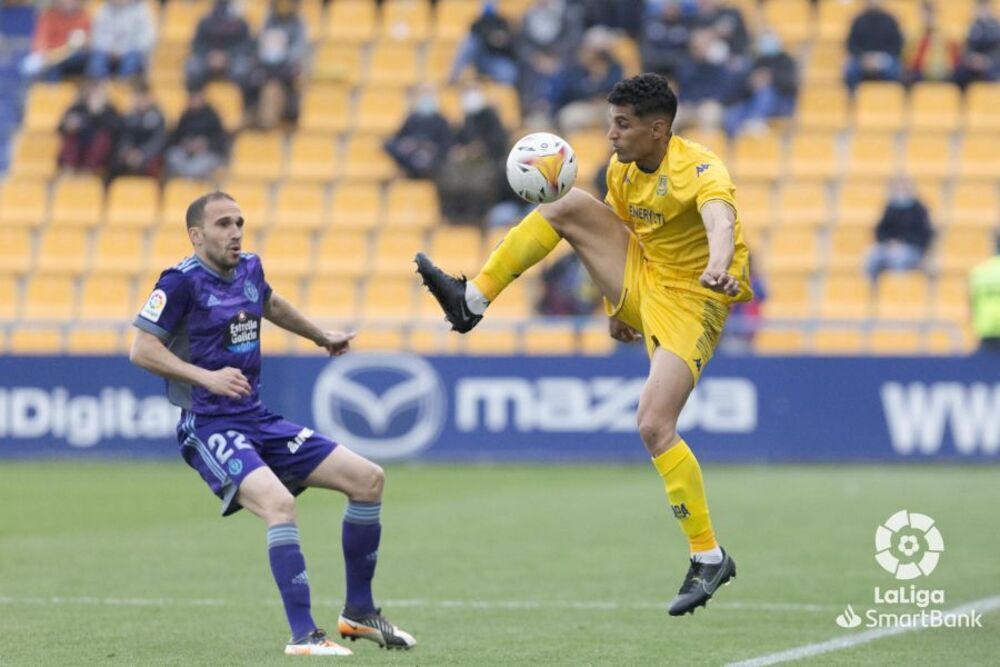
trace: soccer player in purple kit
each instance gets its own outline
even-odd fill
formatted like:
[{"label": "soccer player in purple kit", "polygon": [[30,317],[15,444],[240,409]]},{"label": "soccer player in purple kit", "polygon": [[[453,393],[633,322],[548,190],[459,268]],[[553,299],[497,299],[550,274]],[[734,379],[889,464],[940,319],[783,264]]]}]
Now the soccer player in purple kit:
[{"label": "soccer player in purple kit", "polygon": [[258,256],[241,251],[244,220],[239,206],[230,195],[217,191],[198,198],[188,208],[185,221],[195,254],[162,273],[152,293],[133,323],[139,329],[130,352],[131,362],[167,380],[168,398],[183,410],[177,429],[181,455],[221,499],[224,517],[244,507],[265,521],[270,564],[292,632],[284,651],[287,655],[350,655],[352,651],[332,641],[313,621],[305,562],[300,548],[294,497],[310,486],[340,491],[349,498],[341,530],[346,573],[346,602],[337,624],[342,638],[368,638],[383,647],[409,649],[417,643],[412,636],[389,623],[374,604],[371,589],[381,532],[379,520],[384,470],[349,449],[267,410],[259,398],[261,360],[259,343],[261,318],[310,340],[334,355],[346,353],[355,334],[323,330],[269,288]]}]

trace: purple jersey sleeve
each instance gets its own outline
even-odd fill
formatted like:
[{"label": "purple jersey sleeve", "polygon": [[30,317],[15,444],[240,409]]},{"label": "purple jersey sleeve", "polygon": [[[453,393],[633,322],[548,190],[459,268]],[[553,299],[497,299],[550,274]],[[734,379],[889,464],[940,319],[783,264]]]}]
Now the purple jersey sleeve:
[{"label": "purple jersey sleeve", "polygon": [[165,341],[173,335],[192,307],[191,288],[185,274],[175,269],[168,269],[162,273],[151,294],[133,322],[136,327],[153,334]]}]

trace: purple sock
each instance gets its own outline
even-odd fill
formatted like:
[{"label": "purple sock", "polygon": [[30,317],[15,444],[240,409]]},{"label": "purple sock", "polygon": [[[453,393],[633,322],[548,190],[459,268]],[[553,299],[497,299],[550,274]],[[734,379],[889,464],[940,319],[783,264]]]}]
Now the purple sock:
[{"label": "purple sock", "polygon": [[271,570],[282,598],[293,639],[300,639],[316,628],[311,613],[310,593],[306,571],[305,561],[300,548],[299,531],[294,523],[285,523],[268,527],[267,538]]},{"label": "purple sock", "polygon": [[346,601],[345,610],[352,616],[360,616],[374,612],[375,608],[371,589],[371,585],[377,561],[381,530],[379,520],[381,502],[362,502],[349,500],[345,512],[342,530],[342,543],[345,563],[346,579]]}]

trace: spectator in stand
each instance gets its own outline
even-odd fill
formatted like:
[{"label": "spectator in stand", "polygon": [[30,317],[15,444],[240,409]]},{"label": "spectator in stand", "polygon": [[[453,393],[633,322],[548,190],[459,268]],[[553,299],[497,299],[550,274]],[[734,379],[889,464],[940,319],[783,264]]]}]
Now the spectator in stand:
[{"label": "spectator in stand", "polygon": [[787,52],[783,51],[780,39],[775,31],[764,29],[756,38],[755,45],[756,57],[736,102],[726,110],[726,131],[732,137],[744,130],[759,131],[766,129],[766,121],[772,118],[792,116],[794,111],[799,82],[797,63]]},{"label": "spectator in stand", "polygon": [[564,59],[569,57],[576,51],[582,37],[584,16],[582,7],[576,3],[565,0],[535,0],[522,17],[520,33],[517,38],[518,55],[521,62],[529,60],[533,54],[542,51]]},{"label": "spectator in stand", "polygon": [[563,64],[559,56],[540,50],[532,53],[527,60],[523,61],[519,83],[519,95],[521,102],[521,110],[527,124],[550,127],[554,121],[556,111],[559,101],[562,82]]},{"label": "spectator in stand", "polygon": [[727,43],[731,56],[743,56],[747,54],[750,43],[750,38],[742,12],[738,8],[729,6],[720,0],[698,0],[698,11],[695,22],[698,27],[712,29],[716,35]]},{"label": "spectator in stand", "polygon": [[689,48],[689,54],[678,70],[679,107],[675,124],[680,127],[695,125],[703,129],[712,129],[722,126],[723,104],[732,98],[742,77],[739,72],[730,69],[727,43],[708,29],[699,29],[692,33]]},{"label": "spectator in stand", "polygon": [[623,78],[623,67],[613,54],[615,36],[607,28],[595,27],[587,31],[577,55],[562,68],[557,103],[559,126],[564,133],[587,127],[600,127],[606,121],[608,108],[606,97],[614,85]]},{"label": "spectator in stand", "polygon": [[964,53],[956,73],[956,81],[963,89],[969,84],[976,81],[1000,81],[1000,21],[994,13],[991,0],[977,0],[974,20],[967,35]]},{"label": "spectator in stand", "polygon": [[898,23],[895,17],[883,9],[883,0],[867,0],[867,8],[853,19],[849,34],[847,45],[849,53],[848,61],[845,71],[845,82],[852,92],[861,81],[878,80],[900,81],[901,77],[901,57],[903,45],[903,37]]},{"label": "spectator in stand", "polygon": [[584,9],[585,26],[590,27],[598,25],[623,32],[636,41],[642,33],[645,13],[644,0],[579,0]]},{"label": "spectator in stand", "polygon": [[164,115],[151,95],[148,85],[141,81],[134,84],[131,109],[124,117],[122,130],[112,163],[109,178],[125,175],[145,176],[155,178],[160,176],[167,136]]},{"label": "spectator in stand", "polygon": [[445,160],[445,156],[454,140],[454,134],[446,118],[440,113],[437,95],[432,86],[424,85],[417,91],[409,114],[400,128],[385,144],[386,151],[410,178],[433,178]]},{"label": "spectator in stand", "polygon": [[208,104],[202,91],[197,89],[189,92],[187,107],[179,118],[178,123],[170,135],[166,155],[166,164],[168,176],[194,179],[208,179],[225,164],[228,147],[228,136],[219,116],[212,106]]},{"label": "spectator in stand", "polygon": [[980,352],[1000,353],[1000,228],[995,232],[995,255],[972,270],[969,282],[971,314],[973,329],[980,342]]},{"label": "spectator in stand", "polygon": [[669,78],[676,78],[679,69],[686,59],[691,35],[694,25],[692,17],[684,12],[680,0],[663,0],[662,5],[658,12],[648,17],[640,42],[640,53],[643,69],[647,71],[660,73]]},{"label": "spectator in stand", "polygon": [[191,48],[191,52],[185,67],[186,84],[190,90],[202,89],[207,82],[214,79],[225,79],[238,84],[246,95],[249,76],[254,66],[254,42],[247,23],[239,13],[238,6],[229,0],[215,0],[211,10],[198,24]]},{"label": "spectator in stand", "polygon": [[121,127],[121,117],[108,101],[103,83],[92,83],[82,86],[77,101],[64,113],[58,128],[62,141],[57,163],[63,171],[70,173],[91,173],[103,176],[109,166]]},{"label": "spectator in stand", "polygon": [[40,78],[50,81],[57,81],[65,77],[83,74],[87,65],[88,54],[87,49],[91,27],[91,19],[84,7],[82,0],[55,0],[51,6],[39,14],[34,32],[31,53],[22,61],[21,68],[24,75],[30,78]]},{"label": "spectator in stand", "polygon": [[464,70],[470,65],[474,66],[478,74],[482,75],[501,83],[513,85],[518,81],[518,67],[515,50],[515,34],[509,22],[497,12],[495,0],[487,0],[483,5],[483,11],[471,26],[469,35],[460,47],[449,78],[451,84],[457,83]]},{"label": "spectator in stand", "polygon": [[584,316],[593,314],[601,301],[601,294],[593,282],[576,253],[568,253],[542,272],[543,294],[536,307],[539,314],[549,316]]},{"label": "spectator in stand", "polygon": [[86,75],[99,80],[107,77],[114,71],[119,77],[138,77],[144,73],[149,54],[155,43],[156,37],[154,19],[145,0],[105,0],[99,7],[94,19],[91,37],[91,49]]},{"label": "spectator in stand", "polygon": [[730,316],[723,331],[720,347],[728,353],[744,354],[752,351],[754,340],[763,320],[763,304],[767,298],[767,288],[765,282],[753,266],[753,252],[748,255],[748,266],[753,294],[752,300],[748,302],[737,302],[730,305]]},{"label": "spectator in stand", "polygon": [[870,279],[875,282],[884,270],[904,271],[920,269],[934,234],[927,209],[917,196],[912,182],[908,177],[900,176],[891,181],[888,203],[875,230],[876,243],[867,257],[866,270]]},{"label": "spectator in stand", "polygon": [[300,0],[272,0],[270,12],[258,38],[257,62],[249,77],[246,104],[254,126],[265,129],[273,128],[281,121],[293,123],[298,119],[300,105],[300,83],[309,49],[309,44],[306,26],[299,13]]},{"label": "spectator in stand", "polygon": [[908,47],[906,61],[906,78],[908,83],[923,81],[950,81],[954,78],[959,59],[959,45],[941,29],[938,19],[936,3],[931,0],[922,0],[921,11],[923,19],[923,26],[921,31]]}]

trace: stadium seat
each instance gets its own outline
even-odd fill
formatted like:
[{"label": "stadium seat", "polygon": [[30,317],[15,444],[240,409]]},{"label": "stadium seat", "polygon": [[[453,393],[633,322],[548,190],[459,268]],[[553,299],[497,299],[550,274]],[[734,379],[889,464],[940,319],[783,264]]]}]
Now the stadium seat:
[{"label": "stadium seat", "polygon": [[814,271],[818,265],[818,248],[817,233],[812,229],[805,229],[797,227],[786,228],[778,227],[772,231],[766,254],[766,266],[768,272],[781,271],[789,272],[808,273]]},{"label": "stadium seat", "polygon": [[[976,227],[994,229],[997,225],[998,211],[1000,211],[1000,200],[998,196],[997,186],[996,182],[968,183],[960,182],[955,185],[952,201],[950,220],[951,224],[957,227],[966,228]],[[2,217],[2,208],[0,208],[0,217]]]},{"label": "stadium seat", "polygon": [[36,269],[53,274],[71,274],[78,275],[84,271],[89,260],[87,232],[81,229],[56,229],[50,228],[41,237],[38,249],[36,263]]},{"label": "stadium seat", "polygon": [[874,229],[842,225],[834,227],[831,234],[829,246],[829,254],[826,265],[829,271],[860,275],[864,268],[866,256],[874,243]]},{"label": "stadium seat", "polygon": [[846,89],[839,85],[825,85],[804,88],[799,95],[796,117],[800,129],[833,132],[842,130],[847,126],[848,112],[848,99]]},{"label": "stadium seat", "polygon": [[387,180],[393,178],[397,173],[396,165],[383,149],[381,137],[362,134],[356,134],[348,141],[346,149],[346,156],[339,164],[339,176],[347,180]]},{"label": "stadium seat", "polygon": [[386,227],[406,229],[425,229],[439,224],[442,219],[436,188],[431,181],[401,180],[390,182],[386,197]]},{"label": "stadium seat", "polygon": [[115,179],[110,185],[107,194],[105,219],[108,226],[138,228],[143,229],[153,226],[159,218],[159,203],[160,193],[158,184],[154,179],[139,177],[123,177]]},{"label": "stadium seat", "polygon": [[930,309],[930,287],[927,275],[921,271],[911,272],[885,272],[879,278],[876,290],[875,315],[880,319],[922,320],[926,318]]},{"label": "stadium seat", "polygon": [[13,330],[9,338],[8,347],[11,354],[51,354],[63,352],[63,331],[56,327],[43,327],[33,326],[29,328],[20,327]]},{"label": "stadium seat", "polygon": [[23,129],[14,140],[9,173],[9,177],[44,179],[49,179],[55,175],[57,167],[57,158],[60,148],[60,136],[51,130],[43,132],[31,132]]},{"label": "stadium seat", "polygon": [[[920,3],[912,0],[888,0],[885,9],[894,15],[898,22],[902,33],[904,37],[916,34],[921,27],[922,23],[920,8]],[[950,0],[953,2],[962,2],[965,0]]]},{"label": "stadium seat", "polygon": [[406,338],[403,330],[391,325],[385,326],[367,327],[359,333],[357,338],[352,341],[352,348],[361,351],[384,351],[395,352],[406,348]]},{"label": "stadium seat", "polygon": [[95,320],[125,322],[130,321],[141,306],[141,302],[133,297],[131,281],[122,280],[119,276],[103,275],[88,278],[83,284],[81,292],[79,318],[84,320],[95,321]]},{"label": "stadium seat", "polygon": [[161,40],[154,48],[150,58],[148,69],[148,78],[153,89],[158,93],[161,87],[169,86],[175,89],[183,84],[185,64],[190,52],[184,45],[180,45]]},{"label": "stadium seat", "polygon": [[27,320],[40,321],[46,320],[59,321],[70,321],[75,317],[78,301],[76,297],[76,282],[74,278],[63,275],[56,275],[36,272],[27,282],[25,289],[22,311],[22,318]]},{"label": "stadium seat", "polygon": [[230,166],[230,173],[232,177],[244,180],[266,181],[271,182],[278,180],[282,175],[284,164],[284,138],[281,132],[274,131],[265,133],[243,133],[238,136],[234,144]]},{"label": "stadium seat", "polygon": [[965,39],[973,17],[973,2],[969,0],[954,0],[949,2],[938,3],[937,8],[938,21],[941,28],[950,38],[960,41]]},{"label": "stadium seat", "polygon": [[516,128],[521,126],[521,112],[519,95],[515,86],[493,82],[486,83],[483,87],[486,98],[495,108],[504,126],[508,128]]},{"label": "stadium seat", "polygon": [[883,133],[855,133],[849,148],[845,171],[851,178],[878,179],[886,179],[898,173],[897,141],[893,134]]},{"label": "stadium seat", "polygon": [[193,248],[183,222],[159,227],[154,233],[150,242],[150,256],[146,266],[153,270],[162,270],[174,266],[193,254]]},{"label": "stadium seat", "polygon": [[406,91],[401,88],[387,88],[378,86],[362,89],[358,103],[358,109],[355,119],[355,128],[358,132],[385,136],[393,133],[401,127],[409,107]]},{"label": "stadium seat", "polygon": [[18,317],[20,309],[20,284],[17,278],[12,275],[6,275],[0,272],[0,320],[12,320]]},{"label": "stadium seat", "polygon": [[329,4],[327,20],[327,37],[329,42],[356,44],[368,42],[375,36],[377,24],[377,5],[369,0],[338,0]]},{"label": "stadium seat", "polygon": [[591,356],[606,356],[614,353],[617,345],[616,341],[610,337],[606,318],[596,318],[595,322],[586,324],[580,329],[577,350],[579,354]]},{"label": "stadium seat", "polygon": [[478,356],[504,356],[516,354],[519,350],[518,334],[516,330],[504,327],[493,328],[486,322],[477,327],[475,335],[467,336],[464,341],[466,354]]},{"label": "stadium seat", "polygon": [[800,273],[783,273],[779,271],[768,270],[767,298],[762,302],[762,310],[767,318],[801,318],[813,316],[815,309],[815,300],[812,296],[810,281],[803,279]]},{"label": "stadium seat", "polygon": [[213,81],[206,86],[204,90],[206,100],[217,112],[225,128],[231,133],[237,132],[242,128],[244,111],[243,99],[238,85],[229,81]]},{"label": "stadium seat", "polygon": [[36,228],[47,223],[48,195],[46,183],[41,180],[11,177],[0,183],[0,229],[9,229],[15,227]]},{"label": "stadium seat", "polygon": [[161,224],[179,229],[183,229],[186,223],[186,211],[191,202],[202,195],[214,190],[214,186],[206,182],[183,179],[170,179],[165,182],[163,190],[159,218]]},{"label": "stadium seat", "polygon": [[383,219],[382,206],[382,197],[379,186],[374,183],[351,183],[338,185],[334,190],[331,203],[331,217],[333,230],[338,232],[344,230],[370,230],[382,224]]},{"label": "stadium seat", "polygon": [[370,268],[370,240],[367,232],[349,230],[334,229],[326,231],[319,245],[315,274],[322,277],[350,278],[355,279],[364,276]]},{"label": "stadium seat", "polygon": [[929,354],[940,355],[965,355],[973,351],[973,342],[965,329],[952,325],[950,326],[933,326],[927,331],[924,346],[924,351]]},{"label": "stadium seat", "polygon": [[908,124],[911,131],[938,133],[949,133],[954,131],[959,127],[961,102],[959,90],[953,83],[925,83],[915,85],[911,94]]},{"label": "stadium seat", "polygon": [[428,0],[388,0],[383,3],[381,19],[378,29],[379,40],[383,43],[388,40],[396,42],[425,42],[430,32],[431,24],[431,8]]},{"label": "stadium seat", "polygon": [[[311,76],[315,86],[317,81],[326,84],[335,84],[339,87],[346,90],[361,83],[364,71],[362,51],[358,45],[340,40],[329,39],[318,48],[313,59]],[[346,123],[351,119],[341,119]]]},{"label": "stadium seat", "polygon": [[971,85],[968,89],[966,95],[966,105],[963,121],[964,129],[970,133],[979,133],[1000,132],[1000,87],[994,83],[979,82]]},{"label": "stadium seat", "polygon": [[[686,139],[700,144],[711,150],[722,159],[727,162],[729,161],[729,143],[726,134],[720,130],[711,128],[692,127],[684,130],[682,136]],[[605,134],[605,128],[600,129],[601,135],[610,152],[609,142]]]},{"label": "stadium seat", "polygon": [[762,183],[752,183],[745,185],[739,185],[736,190],[736,200],[740,219],[745,236],[751,229],[755,233],[763,232],[771,227],[775,221],[775,215],[773,206],[772,189],[771,185]]},{"label": "stadium seat", "polygon": [[827,273],[821,290],[820,309],[820,317],[827,319],[863,319],[871,316],[873,307],[871,287],[867,278],[862,273],[852,274],[839,274]]},{"label": "stadium seat", "polygon": [[211,4],[203,0],[194,0],[186,2],[169,2],[164,8],[161,18],[159,35],[162,43],[170,44],[178,48],[186,47],[191,40],[202,17],[210,10]]},{"label": "stadium seat", "polygon": [[613,43],[612,48],[612,52],[621,64],[624,76],[629,77],[635,76],[642,72],[642,64],[639,46],[636,40],[623,33],[619,33]]},{"label": "stadium seat", "polygon": [[843,43],[823,42],[815,42],[812,47],[809,57],[801,74],[807,86],[836,86],[843,85],[843,76],[846,59],[846,53]]},{"label": "stadium seat", "polygon": [[314,242],[312,233],[307,231],[290,230],[280,230],[274,229],[263,238],[260,253],[264,262],[265,274],[279,276],[301,278],[311,273]]},{"label": "stadium seat", "polygon": [[376,44],[370,56],[370,62],[366,85],[384,87],[411,87],[420,80],[417,49],[409,43],[399,43],[392,41],[381,41]]},{"label": "stadium seat", "polygon": [[[273,292],[278,294],[297,308],[304,304],[304,293],[303,284],[305,281],[298,275],[278,274],[266,274],[266,279]],[[268,271],[266,264],[264,272]]]},{"label": "stadium seat", "polygon": [[577,186],[587,189],[591,186],[592,178],[600,169],[602,175],[606,170],[611,152],[611,147],[603,129],[593,129],[574,132],[565,138],[573,148],[577,158],[578,168]]},{"label": "stadium seat", "polygon": [[776,31],[781,38],[787,50],[794,52],[794,50],[813,36],[812,8],[808,0],[771,0],[763,5],[763,22]]},{"label": "stadium seat", "polygon": [[0,275],[6,275],[11,274],[22,275],[28,272],[31,268],[33,253],[32,233],[28,228],[8,227],[0,226]]},{"label": "stadium seat", "polygon": [[309,285],[306,301],[307,307],[305,311],[314,317],[342,322],[354,321],[357,317],[359,301],[357,282],[352,279],[313,278]]},{"label": "stadium seat", "polygon": [[779,177],[784,163],[781,144],[779,139],[775,134],[760,135],[748,133],[739,136],[736,141],[730,166],[735,180],[739,182],[762,181],[773,181]]},{"label": "stadium seat", "polygon": [[299,133],[326,134],[340,133],[350,129],[354,118],[351,88],[339,83],[330,84],[314,83],[304,92],[298,127]]},{"label": "stadium seat", "polygon": [[50,212],[50,224],[54,227],[70,227],[91,228],[101,223],[103,210],[103,185],[98,177],[87,177],[81,176],[60,180],[55,184]]},{"label": "stadium seat", "polygon": [[272,232],[292,230],[315,231],[324,228],[329,222],[327,203],[327,190],[326,185],[306,183],[297,183],[289,181],[278,189],[274,207],[273,220],[271,228]]},{"label": "stadium seat", "polygon": [[903,170],[913,178],[922,179],[932,178],[937,179],[943,179],[954,173],[954,167],[952,155],[952,140],[947,134],[915,132],[910,133],[903,152]]},{"label": "stadium seat", "polygon": [[414,267],[413,260],[415,254],[425,248],[425,233],[407,230],[387,230],[380,233],[376,241],[375,250],[374,272],[381,275],[408,276],[413,280]]},{"label": "stadium seat", "polygon": [[958,177],[960,181],[985,181],[996,182],[1000,171],[1000,133],[992,132],[978,134],[966,133],[963,139],[959,160]]},{"label": "stadium seat", "polygon": [[938,257],[938,267],[944,272],[954,274],[966,274],[974,266],[990,257],[994,247],[992,236],[992,230],[984,228],[952,228],[945,231],[936,242]]},{"label": "stadium seat", "polygon": [[137,276],[146,264],[145,245],[142,231],[132,229],[112,228],[104,228],[97,237],[92,255],[91,273],[116,276],[119,280],[123,276],[130,278]]},{"label": "stadium seat", "polygon": [[[535,281],[525,278],[521,278],[508,285],[490,305],[490,320],[499,321],[505,318],[512,321],[522,319],[534,314],[533,302],[529,294],[529,286]],[[436,314],[441,317],[441,309],[437,306]]]},{"label": "stadium seat", "polygon": [[267,229],[272,221],[272,200],[270,187],[254,181],[234,180],[229,182],[221,189],[233,197],[240,207],[245,221],[245,233],[251,236],[256,232]]},{"label": "stadium seat", "polygon": [[456,42],[467,37],[471,25],[481,12],[481,4],[476,0],[439,0],[434,17],[434,43],[440,43],[446,41]]},{"label": "stadium seat", "polygon": [[763,355],[784,355],[802,353],[805,349],[805,333],[800,329],[779,329],[767,327],[760,330],[753,337],[753,349],[756,354]]},{"label": "stadium seat", "polygon": [[817,29],[817,36],[820,41],[830,43],[835,43],[842,48],[846,41],[852,19],[862,10],[860,0],[823,0],[818,6]]},{"label": "stadium seat", "polygon": [[533,325],[525,328],[522,335],[523,353],[530,355],[538,355],[555,356],[572,355],[576,353],[576,332],[571,324],[546,324]]},{"label": "stadium seat", "polygon": [[859,355],[864,351],[865,337],[862,331],[852,328],[822,327],[813,332],[810,345],[810,349],[813,353],[826,356],[843,355]]},{"label": "stadium seat", "polygon": [[290,181],[297,182],[307,181],[312,182],[328,183],[333,178],[336,162],[336,145],[330,136],[321,134],[310,134],[300,131],[293,137],[290,152],[287,176]]},{"label": "stadium seat", "polygon": [[957,323],[966,323],[969,319],[969,287],[967,275],[939,276],[935,286],[932,312],[934,318]]},{"label": "stadium seat", "polygon": [[850,226],[873,230],[881,218],[886,202],[886,190],[883,185],[866,180],[846,181],[840,190],[837,207],[837,226]]},{"label": "stadium seat", "polygon": [[795,181],[816,180],[830,180],[840,175],[840,161],[838,156],[835,135],[828,132],[816,132],[798,131],[792,140],[789,152],[788,169],[788,176]]},{"label": "stadium seat", "polygon": [[473,277],[483,264],[481,232],[478,228],[466,226],[439,225],[435,230],[428,254],[439,266],[448,267],[449,272],[458,273],[464,273]]},{"label": "stadium seat", "polygon": [[901,329],[885,327],[876,327],[869,335],[867,342],[867,349],[870,353],[880,355],[915,355],[922,352],[922,337],[920,331],[916,329]]},{"label": "stadium seat", "polygon": [[61,119],[66,110],[73,104],[77,97],[78,86],[71,82],[66,81],[53,83],[42,82],[36,83],[29,88],[25,102],[22,126],[24,130],[36,132],[54,133],[59,125]]},{"label": "stadium seat", "polygon": [[783,227],[801,226],[814,229],[829,223],[831,218],[831,207],[828,199],[827,186],[817,183],[804,183],[792,182],[784,185],[779,192],[777,201],[778,223]]},{"label": "stadium seat", "polygon": [[413,318],[414,310],[416,282],[411,275],[396,275],[378,274],[369,279],[365,287],[364,298],[362,302],[362,316],[366,322],[391,320],[396,321],[407,321]]},{"label": "stadium seat", "polygon": [[445,354],[455,354],[460,348],[461,337],[452,332],[446,323],[441,322],[437,324],[422,324],[411,327],[408,340],[408,349],[413,352],[426,355]]},{"label": "stadium seat", "polygon": [[[459,47],[460,41],[467,33],[467,26],[461,37],[454,37],[438,38],[430,42],[426,50],[424,69],[424,81],[440,86],[447,84]],[[441,11],[439,2],[438,15]]]},{"label": "stadium seat", "polygon": [[122,333],[119,329],[111,327],[94,328],[90,327],[74,327],[69,332],[66,338],[66,350],[73,354],[115,354],[122,353],[126,350],[123,339]]}]

